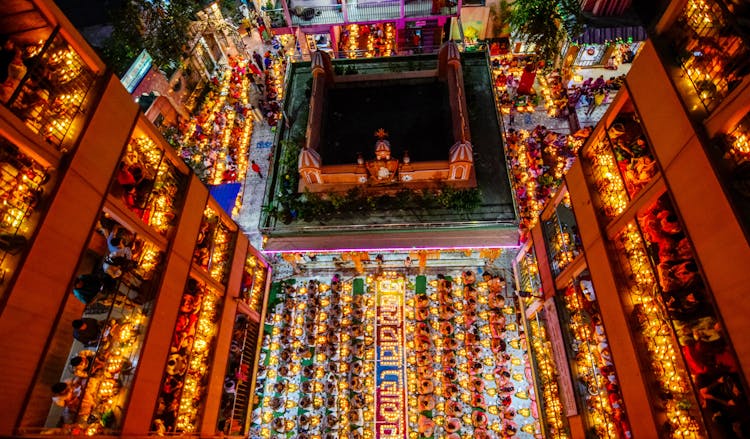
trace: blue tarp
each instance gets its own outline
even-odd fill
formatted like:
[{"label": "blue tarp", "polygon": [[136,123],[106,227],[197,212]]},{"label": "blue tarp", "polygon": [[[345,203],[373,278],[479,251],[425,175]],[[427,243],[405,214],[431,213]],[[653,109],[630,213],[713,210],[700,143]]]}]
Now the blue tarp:
[{"label": "blue tarp", "polygon": [[209,189],[210,193],[224,211],[231,217],[234,206],[241,187],[241,183],[227,183],[225,184],[210,186]]}]

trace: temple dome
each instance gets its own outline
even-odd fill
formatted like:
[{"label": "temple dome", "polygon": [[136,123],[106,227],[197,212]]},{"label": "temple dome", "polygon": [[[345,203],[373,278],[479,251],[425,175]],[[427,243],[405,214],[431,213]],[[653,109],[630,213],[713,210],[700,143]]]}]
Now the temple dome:
[{"label": "temple dome", "polygon": [[305,148],[300,152],[298,164],[298,169],[313,168],[320,168],[321,164],[321,158],[319,154],[314,150],[307,148]]},{"label": "temple dome", "polygon": [[376,141],[375,150],[375,154],[377,159],[384,159],[386,160],[390,158],[391,152],[390,142],[384,139],[380,139]]},{"label": "temple dome", "polygon": [[470,142],[466,141],[462,141],[456,143],[451,147],[449,156],[449,160],[451,163],[458,162],[473,162],[473,148]]}]

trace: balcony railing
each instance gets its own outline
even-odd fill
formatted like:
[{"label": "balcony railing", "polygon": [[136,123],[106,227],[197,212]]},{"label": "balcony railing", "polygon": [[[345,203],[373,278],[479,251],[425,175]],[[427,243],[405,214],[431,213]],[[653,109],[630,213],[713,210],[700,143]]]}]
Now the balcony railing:
[{"label": "balcony railing", "polygon": [[457,15],[457,2],[452,0],[406,0],[405,5],[405,17],[422,17],[446,15]]},{"label": "balcony railing", "polygon": [[714,141],[715,146],[711,155],[725,185],[725,190],[733,204],[737,217],[745,229],[746,235],[750,235],[750,193],[750,111],[728,132],[718,135]]},{"label": "balcony railing", "polygon": [[235,245],[236,232],[231,230],[222,220],[221,215],[209,207],[206,207],[200,229],[193,256],[193,262],[208,273],[212,279],[223,284],[226,284],[231,262],[230,258]]},{"label": "balcony railing", "polygon": [[269,19],[272,28],[280,28],[289,26],[284,16],[284,12],[283,8],[276,8],[272,9],[264,9],[265,12]]},{"label": "balcony railing", "polygon": [[10,279],[13,275],[18,263],[26,249],[38,223],[45,190],[51,187],[49,170],[29,156],[25,154],[19,148],[4,137],[0,136],[0,205],[0,297],[5,287],[5,281]]},{"label": "balcony railing", "polygon": [[115,181],[111,191],[114,196],[120,198],[126,206],[144,222],[163,236],[167,236],[172,228],[179,213],[187,181],[186,175],[168,158],[164,150],[155,142],[147,136],[134,136],[129,141],[125,155],[118,166]]},{"label": "balcony railing", "polygon": [[747,61],[750,51],[746,40],[738,29],[734,17],[715,0],[689,0],[682,14],[670,31],[671,44],[676,50],[679,61],[697,96],[707,111],[712,111],[742,79],[747,72]]},{"label": "balcony railing", "polygon": [[277,3],[275,9],[265,9],[273,28],[292,26],[310,26],[370,22],[408,18],[457,15],[458,11],[457,1],[452,0],[352,0],[333,5],[295,6],[292,1],[288,8],[291,24],[286,21],[282,2]]},{"label": "balcony railing", "polygon": [[35,45],[25,46],[22,51],[18,46],[17,59],[11,64],[15,66],[15,71],[11,78],[3,84],[4,92],[0,100],[30,128],[59,150],[64,151],[68,149],[83,124],[77,120],[84,108],[86,98],[95,82],[96,76],[93,71],[59,33],[59,29],[55,29],[47,40]]}]

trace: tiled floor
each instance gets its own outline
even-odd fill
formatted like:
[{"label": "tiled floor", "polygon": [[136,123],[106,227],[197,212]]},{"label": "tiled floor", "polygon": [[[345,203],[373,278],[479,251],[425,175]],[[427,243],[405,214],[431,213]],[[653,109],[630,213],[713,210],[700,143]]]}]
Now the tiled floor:
[{"label": "tiled floor", "polygon": [[[254,122],[249,153],[249,159],[255,161],[261,168],[262,178],[252,171],[248,171],[244,187],[243,204],[238,216],[234,218],[248,237],[255,248],[261,249],[262,237],[258,229],[265,187],[268,175],[269,161],[272,151],[273,140],[275,134],[265,121]],[[261,54],[272,48],[268,45],[264,44],[260,39],[257,32],[253,32],[251,37],[244,37],[243,41],[251,54],[254,49]],[[251,101],[256,104],[260,96],[254,89],[251,93]]]},{"label": "tiled floor", "polygon": [[253,246],[260,249],[262,242],[262,237],[258,229],[263,198],[268,175],[269,161],[274,134],[265,122],[255,123],[251,142],[250,159],[255,161],[261,168],[262,178],[253,172],[249,171],[245,182],[242,208],[236,221],[248,236]]}]

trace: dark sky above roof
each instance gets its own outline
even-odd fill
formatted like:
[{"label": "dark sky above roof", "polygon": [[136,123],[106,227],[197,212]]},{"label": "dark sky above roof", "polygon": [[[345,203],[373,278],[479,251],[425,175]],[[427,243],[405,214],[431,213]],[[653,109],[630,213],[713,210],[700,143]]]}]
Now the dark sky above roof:
[{"label": "dark sky above roof", "polygon": [[56,2],[60,8],[71,21],[75,27],[79,29],[91,26],[106,24],[109,22],[110,12],[118,9],[124,0],[57,0]]}]

